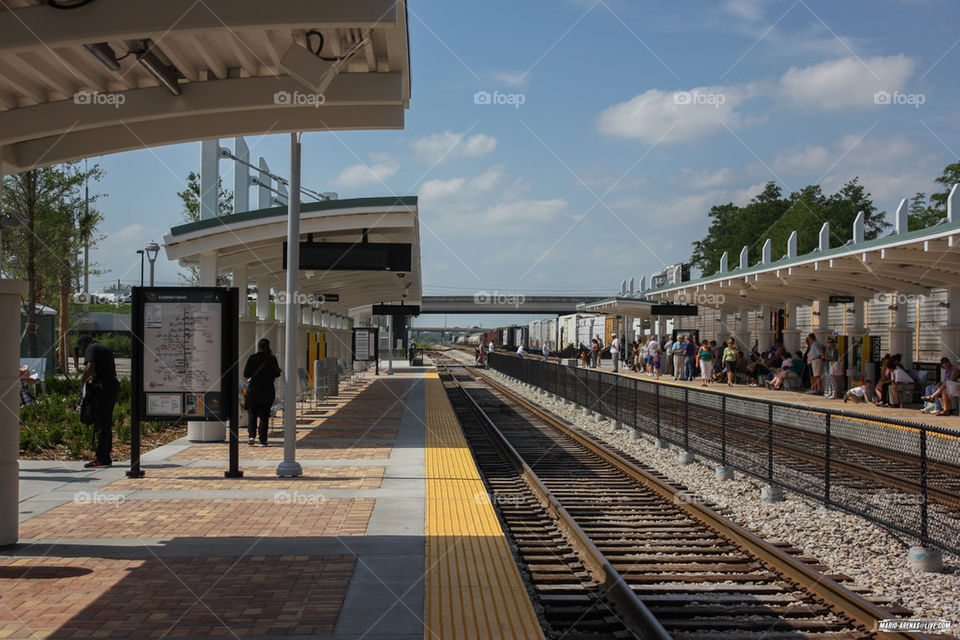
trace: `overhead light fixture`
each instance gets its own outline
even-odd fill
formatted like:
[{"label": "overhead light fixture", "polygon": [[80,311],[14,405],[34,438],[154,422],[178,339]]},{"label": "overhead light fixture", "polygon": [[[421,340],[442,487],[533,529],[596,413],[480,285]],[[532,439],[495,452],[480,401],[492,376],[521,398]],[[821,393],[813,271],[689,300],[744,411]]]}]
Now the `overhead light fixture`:
[{"label": "overhead light fixture", "polygon": [[174,95],[178,96],[182,93],[177,80],[177,76],[174,69],[162,63],[158,57],[150,50],[136,53],[138,60],[159,83],[164,86]]},{"label": "overhead light fixture", "polygon": [[100,43],[86,44],[83,46],[101,62],[101,63],[112,71],[120,71],[120,66],[117,60],[116,55],[112,48],[105,42]]}]

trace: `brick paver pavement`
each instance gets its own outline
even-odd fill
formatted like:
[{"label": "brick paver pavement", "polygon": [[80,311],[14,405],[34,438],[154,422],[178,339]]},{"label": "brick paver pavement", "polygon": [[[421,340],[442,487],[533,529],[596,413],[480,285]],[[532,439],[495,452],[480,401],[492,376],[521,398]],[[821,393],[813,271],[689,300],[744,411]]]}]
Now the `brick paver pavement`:
[{"label": "brick paver pavement", "polygon": [[[393,445],[374,443],[345,443],[309,441],[300,441],[297,446],[297,459],[302,460],[372,460],[389,458]],[[226,462],[228,458],[227,444],[219,444],[195,445],[169,458],[172,462],[183,461],[213,460]],[[239,460],[283,460],[283,444],[275,442],[266,448],[241,445],[239,453]]]},{"label": "brick paver pavement", "polygon": [[294,635],[322,635],[332,633],[355,565],[355,556],[275,556],[123,559],[105,558],[0,558],[0,638],[15,637],[50,638],[120,638]]},{"label": "brick paver pavement", "polygon": [[384,466],[346,466],[342,467],[304,467],[302,476],[295,478],[277,478],[275,467],[243,467],[243,478],[225,478],[223,474],[224,469],[217,467],[146,468],[147,477],[143,479],[125,478],[107,485],[102,491],[154,490],[231,490],[235,489],[256,490],[297,490],[310,491],[326,489],[376,489],[380,487],[385,470]]},{"label": "brick paver pavement", "polygon": [[363,535],[374,505],[374,499],[326,499],[317,492],[285,490],[268,499],[158,500],[118,500],[114,502],[70,503],[62,505],[24,522],[20,528],[21,539],[80,538],[126,538],[268,536],[272,537]]},{"label": "brick paver pavement", "polygon": [[306,439],[313,440],[336,439],[349,439],[357,441],[370,440],[395,440],[398,432],[396,428],[389,429],[377,428],[366,429],[358,428],[343,428],[320,426],[309,431],[300,436],[298,440],[301,442]]}]

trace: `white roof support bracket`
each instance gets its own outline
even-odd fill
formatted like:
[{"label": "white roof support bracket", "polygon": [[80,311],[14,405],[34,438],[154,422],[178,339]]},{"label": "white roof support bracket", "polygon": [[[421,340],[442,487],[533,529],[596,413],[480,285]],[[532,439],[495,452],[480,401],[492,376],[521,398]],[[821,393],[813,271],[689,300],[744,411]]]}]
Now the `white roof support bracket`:
[{"label": "white roof support bracket", "polygon": [[900,235],[905,234],[908,230],[908,214],[909,208],[907,199],[902,199],[897,209],[895,216],[895,234]]},{"label": "white roof support bracket", "polygon": [[853,224],[853,233],[852,238],[854,244],[861,244],[864,240],[864,225],[865,215],[863,211],[859,211]]}]

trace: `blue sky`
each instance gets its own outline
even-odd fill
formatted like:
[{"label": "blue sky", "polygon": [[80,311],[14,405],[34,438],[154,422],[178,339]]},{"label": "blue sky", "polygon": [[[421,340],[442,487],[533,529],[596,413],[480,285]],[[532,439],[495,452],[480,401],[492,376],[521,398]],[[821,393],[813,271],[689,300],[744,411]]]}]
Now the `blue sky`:
[{"label": "blue sky", "polygon": [[[845,0],[841,2],[750,0],[668,3],[580,0],[462,3],[428,0],[409,3],[412,97],[404,131],[305,133],[303,185],[342,197],[419,194],[424,288],[426,294],[614,292],[619,282],[689,258],[692,241],[704,236],[710,205],[731,201],[744,204],[766,181],[775,180],[787,191],[818,182],[828,194],[858,175],[880,209],[892,214],[901,198],[934,190],[933,180],[960,150],[960,104],[956,70],[960,61],[960,6],[952,0]],[[178,219],[185,176],[200,166],[199,142],[98,158],[107,175],[101,184],[104,240],[93,256],[108,273],[93,279],[97,291],[107,282],[139,280],[138,246],[160,238]],[[287,175],[287,135],[248,139],[253,154],[264,156],[274,171]],[[176,267],[160,258],[157,281],[176,283]],[[503,318],[450,318],[450,323],[502,323]],[[475,104],[478,90],[491,94],[491,104]],[[230,165],[220,164],[229,185]]]}]

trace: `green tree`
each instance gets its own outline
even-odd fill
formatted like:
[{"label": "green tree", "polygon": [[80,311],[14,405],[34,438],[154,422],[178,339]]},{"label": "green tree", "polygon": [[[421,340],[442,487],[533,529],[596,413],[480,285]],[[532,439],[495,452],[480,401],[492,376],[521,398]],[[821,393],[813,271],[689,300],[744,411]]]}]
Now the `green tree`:
[{"label": "green tree", "polygon": [[[200,220],[200,174],[192,171],[187,176],[187,188],[177,194],[183,204],[183,208],[181,212],[181,218],[187,222],[196,222]],[[232,214],[233,204],[233,192],[223,186],[222,176],[218,180],[218,208],[217,215],[222,216]],[[186,286],[200,286],[199,269],[195,267],[187,267],[187,273],[180,275],[180,279]]]},{"label": "green tree", "polygon": [[930,195],[930,208],[941,214],[936,221],[937,222],[945,218],[947,207],[947,199],[952,188],[955,184],[960,183],[960,162],[956,162],[946,166],[943,171],[940,177],[936,178],[935,182],[941,186],[941,190]]},{"label": "green tree", "polygon": [[925,192],[916,192],[914,196],[910,201],[908,213],[908,227],[909,231],[913,231],[923,229],[935,224],[941,220],[943,216],[937,211],[928,205]]},{"label": "green tree", "polygon": [[725,251],[729,252],[731,269],[738,266],[739,253],[743,246],[748,246],[749,264],[755,264],[760,260],[763,246],[767,238],[771,240],[771,259],[776,260],[786,253],[789,236],[796,230],[798,255],[808,253],[818,246],[820,228],[824,222],[830,222],[831,246],[839,246],[852,238],[852,225],[859,212],[864,212],[865,239],[875,238],[888,226],[883,213],[878,211],[857,178],[847,183],[833,195],[825,196],[819,185],[810,185],[785,197],[774,182],[767,183],[761,192],[742,208],[730,203],[713,206],[708,215],[710,223],[706,237],[693,243],[691,262],[701,270],[705,277],[718,272],[720,255]]},{"label": "green tree", "polygon": [[[95,209],[85,212],[81,190],[87,179],[98,181],[104,175],[98,165],[83,170],[76,162],[35,169],[4,178],[2,183],[4,208],[25,220],[24,226],[4,235],[3,270],[13,277],[28,281],[28,293],[25,308],[28,327],[36,327],[36,304],[45,304],[58,309],[60,328],[60,363],[64,363],[67,350],[66,336],[69,325],[69,298],[73,281],[80,268],[77,253],[88,239],[95,245],[96,226],[102,218]],[[28,336],[29,353],[36,358],[39,350],[37,332],[29,331]]]}]

